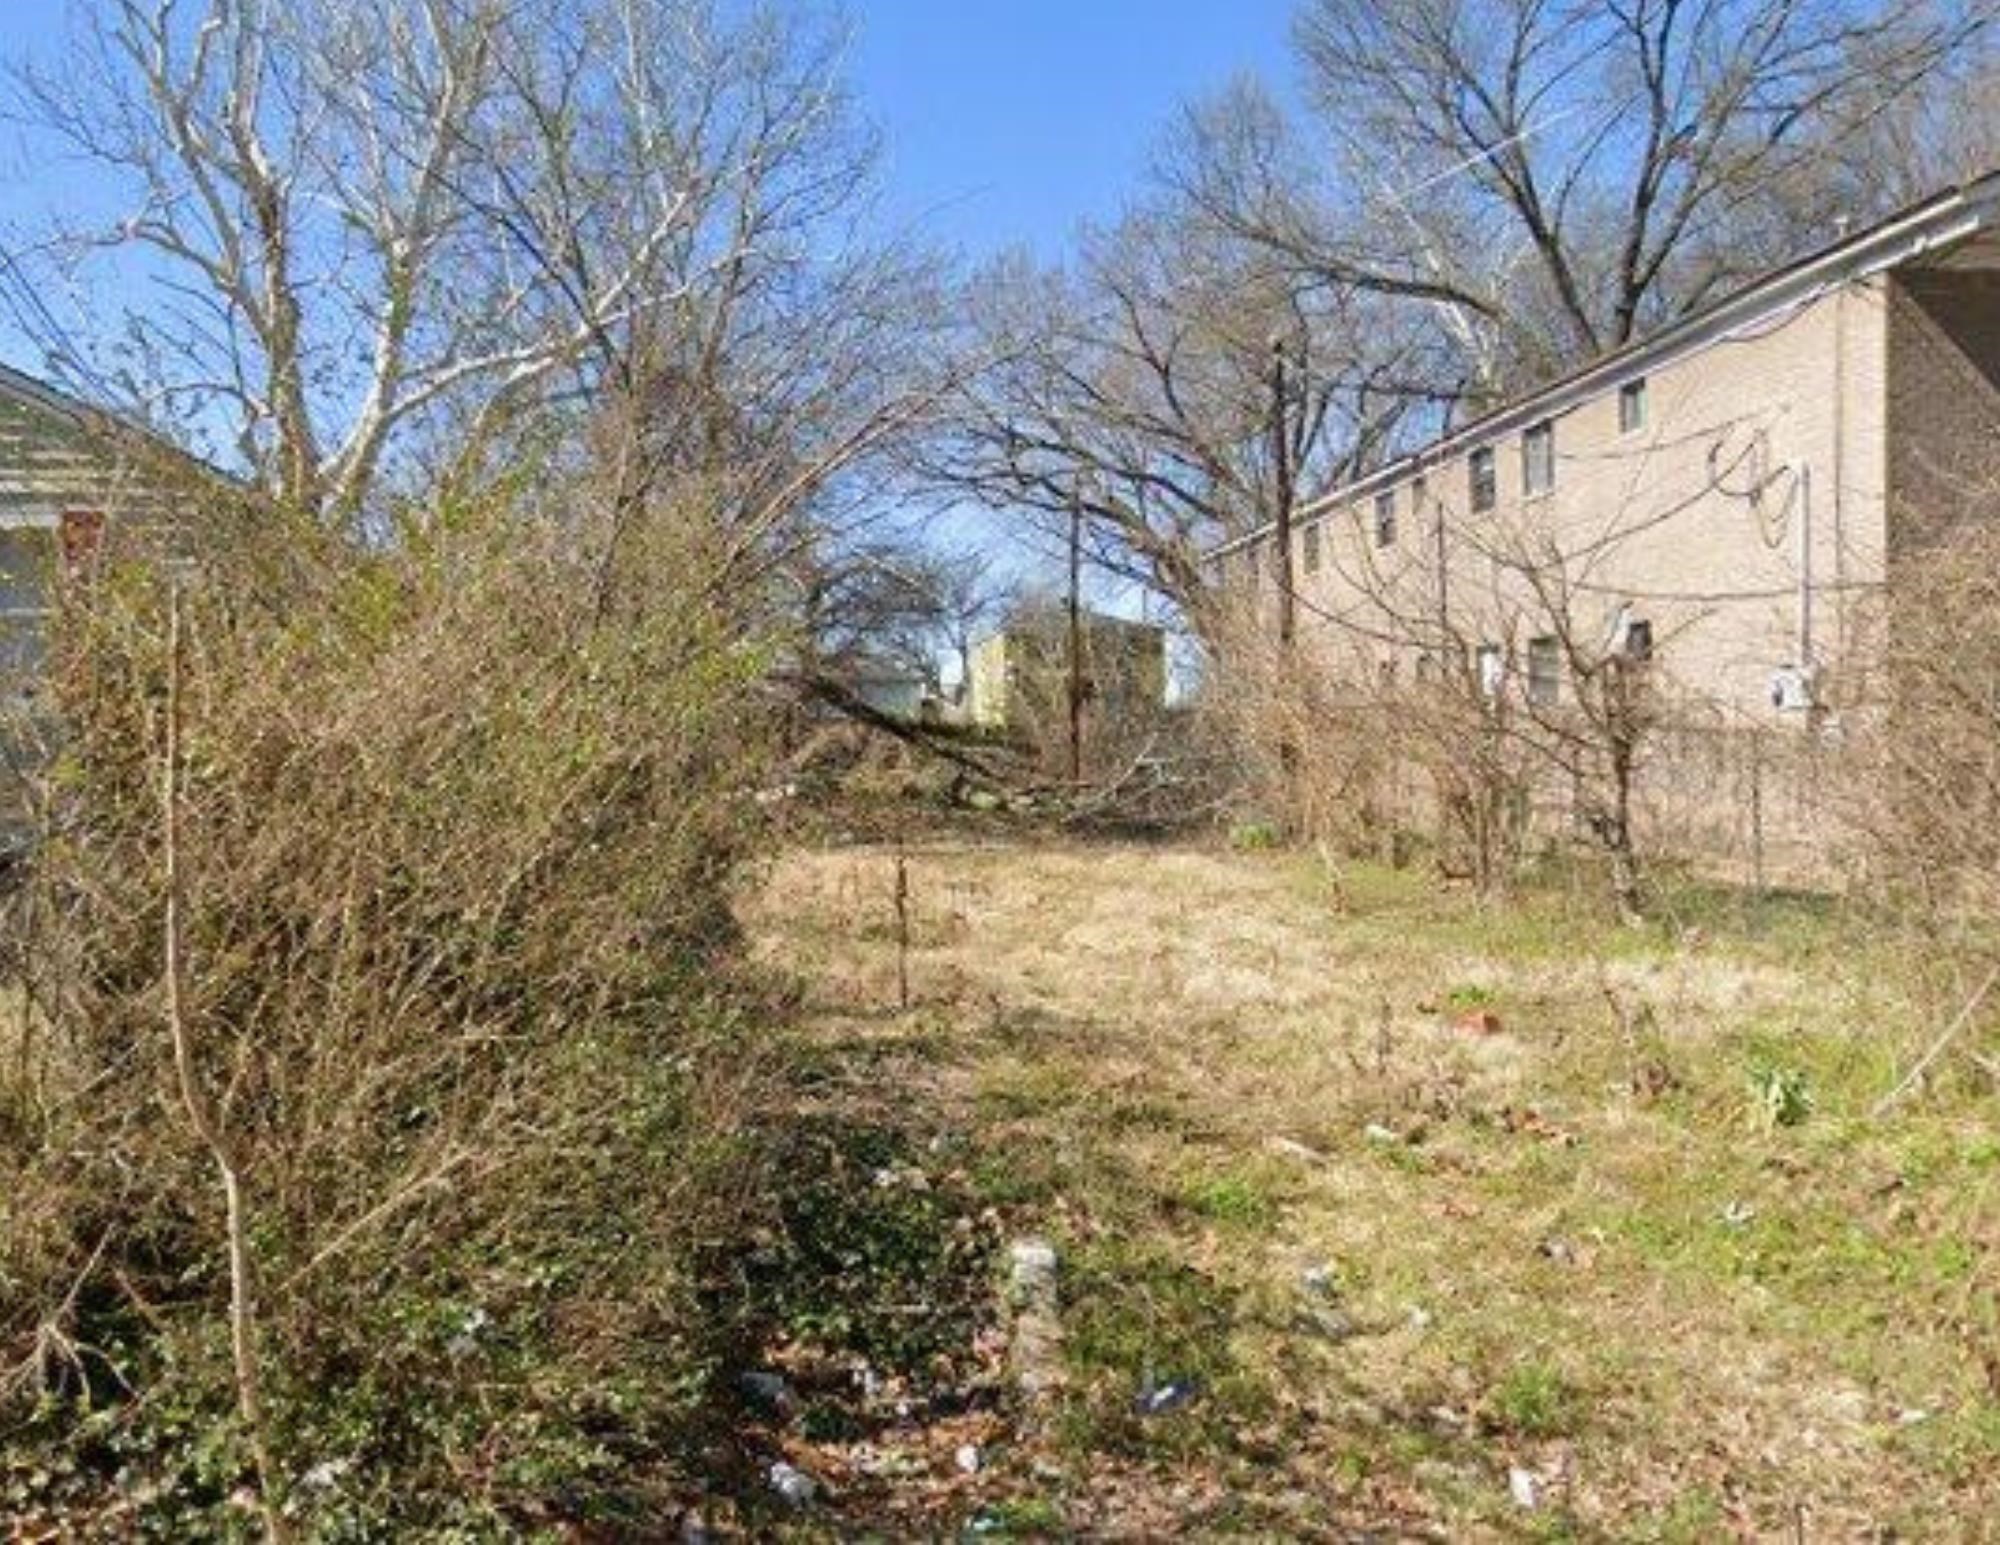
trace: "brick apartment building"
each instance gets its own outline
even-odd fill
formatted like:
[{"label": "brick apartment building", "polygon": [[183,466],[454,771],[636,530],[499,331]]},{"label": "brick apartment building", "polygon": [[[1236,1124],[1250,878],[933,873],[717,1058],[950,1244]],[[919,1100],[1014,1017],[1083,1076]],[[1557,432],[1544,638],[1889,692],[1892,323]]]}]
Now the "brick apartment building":
[{"label": "brick apartment building", "polygon": [[[1656,652],[1659,671],[1689,693],[1742,722],[1820,719],[1838,711],[1843,677],[1868,663],[1897,558],[1979,508],[2000,467],[2000,173],[1938,196],[1749,285],[1726,299],[1467,425],[1304,508],[1293,522],[1299,636],[1387,672],[1422,669],[1427,642],[1445,633],[1474,642],[1489,679],[1546,695],[1563,691],[1537,647],[1550,591],[1613,644]],[[1269,527],[1217,550],[1225,575],[1239,581],[1269,573],[1273,556]]]},{"label": "brick apartment building", "polygon": [[[1643,657],[1692,718],[1777,741],[1835,741],[1881,653],[1898,562],[2000,501],[2000,190],[2000,172],[1939,195],[1751,283],[1723,300],[1474,421],[1303,508],[1294,520],[1294,588],[1300,645],[1354,674],[1388,679],[1436,668],[1439,648],[1468,650],[1483,687],[1558,706],[1568,685],[1558,631]],[[1216,550],[1223,580],[1272,602],[1273,532],[1267,527]]]}]

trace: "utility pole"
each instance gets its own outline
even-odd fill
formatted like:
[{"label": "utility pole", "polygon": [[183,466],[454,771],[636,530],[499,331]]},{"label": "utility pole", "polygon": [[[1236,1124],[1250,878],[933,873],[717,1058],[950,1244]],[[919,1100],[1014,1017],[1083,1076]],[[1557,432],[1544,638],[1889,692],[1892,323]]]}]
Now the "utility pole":
[{"label": "utility pole", "polygon": [[1271,434],[1274,475],[1275,533],[1279,598],[1278,629],[1280,647],[1288,674],[1295,641],[1296,623],[1293,562],[1292,520],[1294,496],[1288,416],[1287,348],[1281,334],[1272,339],[1272,407]]},{"label": "utility pole", "polygon": [[1082,521],[1081,479],[1079,475],[1071,490],[1068,556],[1068,734],[1069,780],[1073,788],[1082,786],[1082,717],[1085,694],[1081,595]]},{"label": "utility pole", "polygon": [[1287,345],[1282,335],[1272,336],[1272,395],[1271,436],[1275,508],[1274,532],[1277,554],[1279,681],[1281,722],[1279,752],[1284,797],[1295,810],[1298,752],[1292,720],[1295,705],[1291,691],[1295,675],[1296,604],[1294,588],[1293,522],[1294,482],[1288,419]]}]

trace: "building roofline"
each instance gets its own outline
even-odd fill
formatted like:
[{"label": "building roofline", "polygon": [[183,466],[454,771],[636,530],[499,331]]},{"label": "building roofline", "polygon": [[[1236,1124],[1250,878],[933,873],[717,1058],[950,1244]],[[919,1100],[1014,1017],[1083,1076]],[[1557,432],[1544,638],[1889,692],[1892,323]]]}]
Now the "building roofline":
[{"label": "building roofline", "polygon": [[0,361],[0,393],[23,400],[34,406],[53,411],[80,422],[95,418],[112,416],[64,392],[35,376]]},{"label": "building roofline", "polygon": [[173,442],[160,432],[122,411],[86,401],[27,371],[0,361],[0,397],[11,397],[30,406],[60,416],[88,432],[111,436],[123,436],[206,477],[211,477],[238,489],[246,487],[245,480],[197,453]]},{"label": "building roofline", "polygon": [[[1125,617],[1085,605],[1082,609],[1081,620],[1085,631],[1096,629],[1103,631],[1121,630],[1133,633],[1158,634],[1164,637],[1168,630],[1161,623]],[[1015,619],[1007,619],[970,638],[968,647],[976,651],[997,639],[1029,632],[1030,627]],[[1061,625],[1065,613],[1058,611],[1051,616],[1055,625]],[[1039,621],[1039,615],[1031,614]]]},{"label": "building roofline", "polygon": [[[1480,416],[1372,472],[1350,480],[1303,504],[1292,519],[1295,525],[1313,522],[1336,506],[1395,485],[1484,442],[1556,416],[1659,365],[1701,351],[1734,332],[1816,299],[1828,288],[1871,276],[1959,243],[1993,225],[2000,208],[2000,170],[1994,170],[1907,207],[1863,231],[1816,249],[1646,336],[1604,353],[1572,372]],[[1276,523],[1270,522],[1208,550],[1209,559],[1227,556],[1267,538]]]}]

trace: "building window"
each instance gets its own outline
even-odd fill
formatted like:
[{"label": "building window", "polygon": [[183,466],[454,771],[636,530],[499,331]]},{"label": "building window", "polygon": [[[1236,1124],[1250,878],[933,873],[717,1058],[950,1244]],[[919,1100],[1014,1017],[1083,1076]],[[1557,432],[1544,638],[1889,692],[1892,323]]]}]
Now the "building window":
[{"label": "building window", "polygon": [[1645,427],[1647,412],[1647,384],[1644,377],[1621,385],[1619,396],[1619,428],[1621,433],[1631,433]]},{"label": "building window", "polygon": [[41,671],[45,657],[48,625],[60,557],[59,548],[45,528],[8,526],[0,529],[0,690],[15,694],[30,689]]},{"label": "building window", "polygon": [[1553,489],[1555,481],[1555,447],[1553,422],[1545,421],[1526,430],[1522,440],[1523,491],[1530,496],[1544,494]]},{"label": "building window", "polygon": [[1628,619],[1624,626],[1621,649],[1624,658],[1632,662],[1643,663],[1651,660],[1653,653],[1653,631],[1651,621],[1644,619]]},{"label": "building window", "polygon": [[1301,537],[1303,569],[1308,574],[1314,574],[1319,571],[1321,564],[1321,532],[1319,523],[1315,521],[1306,525],[1303,529]]},{"label": "building window", "polygon": [[1394,491],[1388,490],[1377,494],[1374,503],[1374,538],[1377,547],[1390,547],[1396,542],[1396,501]]},{"label": "building window", "polygon": [[1485,644],[1478,647],[1475,658],[1477,678],[1481,692],[1488,698],[1497,698],[1502,690],[1505,678],[1505,662],[1503,650],[1496,644]]},{"label": "building window", "polygon": [[1497,501],[1497,486],[1495,454],[1491,447],[1483,447],[1472,452],[1469,459],[1470,506],[1475,513],[1492,510]]},{"label": "building window", "polygon": [[1532,638],[1528,645],[1527,695],[1530,702],[1542,705],[1552,705],[1558,700],[1560,693],[1561,669],[1561,653],[1558,638],[1546,635]]}]

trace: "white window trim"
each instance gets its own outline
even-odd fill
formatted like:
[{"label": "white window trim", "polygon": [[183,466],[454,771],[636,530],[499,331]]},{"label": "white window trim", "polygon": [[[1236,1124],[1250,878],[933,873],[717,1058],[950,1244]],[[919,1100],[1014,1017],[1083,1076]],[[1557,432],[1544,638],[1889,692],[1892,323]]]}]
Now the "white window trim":
[{"label": "white window trim", "polygon": [[[1557,483],[1555,426],[1553,418],[1526,427],[1521,434],[1522,487],[1523,497],[1527,499],[1545,498],[1554,492]],[[1538,437],[1545,438],[1547,447],[1546,481],[1538,486],[1534,479],[1534,457],[1532,448]]]},{"label": "white window trim", "polygon": [[[1616,394],[1619,435],[1638,434],[1647,427],[1649,408],[1648,377],[1641,376],[1620,384]],[[1628,424],[1627,403],[1637,403],[1636,415]]]}]

